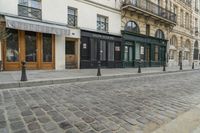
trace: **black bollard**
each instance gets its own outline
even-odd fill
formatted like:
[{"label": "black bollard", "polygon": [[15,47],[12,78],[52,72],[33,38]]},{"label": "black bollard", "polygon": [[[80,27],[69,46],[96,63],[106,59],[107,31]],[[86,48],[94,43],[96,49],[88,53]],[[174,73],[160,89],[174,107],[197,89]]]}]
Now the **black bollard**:
[{"label": "black bollard", "polygon": [[26,66],[26,62],[24,61],[21,62],[22,66],[22,70],[21,77],[21,81],[27,81],[26,68],[25,64]]},{"label": "black bollard", "polygon": [[163,70],[165,73],[166,69],[166,64],[164,62],[163,66]]},{"label": "black bollard", "polygon": [[138,73],[141,73],[141,62],[139,60],[138,65]]},{"label": "black bollard", "polygon": [[182,62],[180,62],[180,70],[183,70],[182,66]]},{"label": "black bollard", "polygon": [[194,63],[193,61],[192,68],[193,70],[194,68]]},{"label": "black bollard", "polygon": [[97,76],[101,76],[101,61],[99,59],[98,64]]}]

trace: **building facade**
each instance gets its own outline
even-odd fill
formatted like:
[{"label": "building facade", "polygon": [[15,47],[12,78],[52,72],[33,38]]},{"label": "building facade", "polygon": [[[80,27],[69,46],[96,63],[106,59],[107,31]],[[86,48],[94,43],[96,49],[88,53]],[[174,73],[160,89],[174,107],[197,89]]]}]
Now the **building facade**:
[{"label": "building facade", "polygon": [[198,0],[134,0],[69,0],[49,1],[41,0],[0,0],[0,29],[7,29],[9,33],[9,37],[0,43],[0,60],[3,61],[3,70],[20,70],[22,61],[26,61],[26,65],[28,69],[53,69],[60,70],[72,68],[96,68],[100,60],[101,66],[106,68],[131,67],[137,67],[138,63],[142,63],[142,66],[147,67],[161,66],[167,63],[168,66],[177,66],[181,63],[184,65],[191,65],[194,61],[195,65],[199,65],[199,15],[199,7],[200,5]]}]

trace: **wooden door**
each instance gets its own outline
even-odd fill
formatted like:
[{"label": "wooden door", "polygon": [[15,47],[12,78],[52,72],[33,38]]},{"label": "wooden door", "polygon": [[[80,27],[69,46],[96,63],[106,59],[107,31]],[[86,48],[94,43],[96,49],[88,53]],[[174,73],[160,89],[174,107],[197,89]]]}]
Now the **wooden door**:
[{"label": "wooden door", "polygon": [[3,61],[4,69],[7,70],[19,70],[21,65],[20,64],[21,60],[20,51],[20,45],[21,37],[20,39],[21,35],[20,32],[17,30],[10,30],[9,37],[5,40],[4,40],[2,44],[3,48]]},{"label": "wooden door", "polygon": [[66,41],[66,55],[65,59],[66,61],[66,65],[72,65],[76,64],[76,60],[75,47],[75,41]]}]

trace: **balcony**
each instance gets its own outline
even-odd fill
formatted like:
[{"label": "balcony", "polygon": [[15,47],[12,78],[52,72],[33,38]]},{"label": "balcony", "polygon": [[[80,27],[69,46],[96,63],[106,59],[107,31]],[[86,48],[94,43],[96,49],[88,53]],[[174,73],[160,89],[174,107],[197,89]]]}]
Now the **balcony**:
[{"label": "balcony", "polygon": [[42,19],[41,9],[37,8],[29,7],[24,5],[20,5],[19,3],[18,8],[18,14],[19,16],[28,17],[36,19]]},{"label": "balcony", "polygon": [[145,16],[150,16],[155,19],[157,19],[163,22],[169,23],[171,25],[176,25],[176,14],[168,10],[167,10],[164,8],[148,0],[125,0],[122,4],[122,5],[121,9],[124,10],[126,9],[127,10],[133,11],[141,14]]}]

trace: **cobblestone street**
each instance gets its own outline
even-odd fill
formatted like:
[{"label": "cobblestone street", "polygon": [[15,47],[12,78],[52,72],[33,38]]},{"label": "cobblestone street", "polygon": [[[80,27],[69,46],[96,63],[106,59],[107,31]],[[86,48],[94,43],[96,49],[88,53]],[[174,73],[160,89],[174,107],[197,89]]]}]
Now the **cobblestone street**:
[{"label": "cobblestone street", "polygon": [[194,107],[195,105],[200,104],[200,72],[199,71],[176,73],[157,75],[138,77],[101,81],[97,81],[66,84],[36,87],[9,89],[0,91],[0,133],[81,133],[79,132],[88,133],[138,133],[148,133],[171,121],[181,114]]}]

